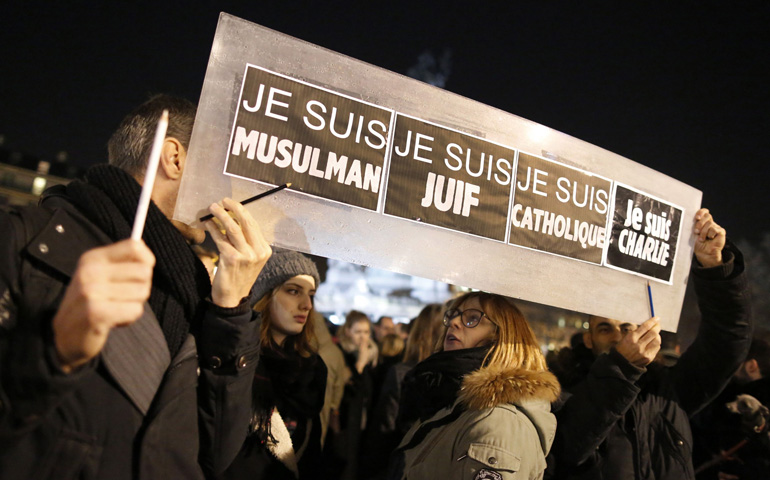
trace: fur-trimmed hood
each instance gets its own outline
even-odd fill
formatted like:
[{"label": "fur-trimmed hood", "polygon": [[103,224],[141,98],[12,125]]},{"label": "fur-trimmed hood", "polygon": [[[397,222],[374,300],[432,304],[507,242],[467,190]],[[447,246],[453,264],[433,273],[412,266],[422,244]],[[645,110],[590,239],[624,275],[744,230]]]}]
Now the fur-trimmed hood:
[{"label": "fur-trimmed hood", "polygon": [[536,400],[540,400],[551,403],[557,399],[560,393],[560,386],[555,376],[550,371],[537,372],[520,368],[507,368],[495,366],[488,366],[470,373],[464,377],[459,395],[459,401],[469,410],[479,410],[505,404],[519,404]]},{"label": "fur-trimmed hood", "polygon": [[517,368],[505,368],[488,366],[475,371],[465,376],[458,397],[458,402],[464,405],[467,410],[481,410],[508,404],[512,404],[531,421],[537,432],[542,450],[545,456],[550,449],[555,435],[556,421],[549,407],[559,396],[561,389],[555,375],[548,371],[538,372]]}]

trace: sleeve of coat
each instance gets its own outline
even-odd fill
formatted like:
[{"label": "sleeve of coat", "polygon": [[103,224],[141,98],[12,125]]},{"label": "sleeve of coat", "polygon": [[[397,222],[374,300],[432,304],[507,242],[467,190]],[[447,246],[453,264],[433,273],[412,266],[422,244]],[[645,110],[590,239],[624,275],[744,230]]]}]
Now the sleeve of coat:
[{"label": "sleeve of coat", "polygon": [[386,374],[382,388],[374,410],[374,416],[376,425],[381,433],[396,432],[396,419],[399,405],[400,389],[399,380],[397,372],[398,365],[390,368]]},{"label": "sleeve of coat", "polygon": [[[34,321],[25,313],[27,309],[22,304],[21,256],[24,225],[16,214],[0,209],[0,223],[6,232],[0,237],[0,453],[12,451],[11,447],[21,441],[33,430],[44,422],[48,413],[52,410],[87,377],[94,374],[99,359],[93,360],[70,374],[64,374],[60,368],[53,343],[50,321],[55,311],[41,317],[44,321]],[[47,277],[35,278],[37,288],[45,292],[45,297],[58,297],[58,291],[51,286],[62,284],[52,281],[50,286],[42,283]],[[40,302],[44,302],[44,298],[35,298]]]},{"label": "sleeve of coat", "polygon": [[702,268],[694,259],[692,268],[695,289],[701,314],[701,323],[695,340],[669,373],[670,384],[675,390],[680,406],[691,416],[714,398],[724,387],[745,358],[750,344],[752,332],[752,320],[749,287],[744,268],[743,256],[735,246],[728,242],[723,252],[724,265],[711,268]]},{"label": "sleeve of coat", "polygon": [[201,444],[200,461],[203,471],[210,475],[218,475],[228,467],[240,450],[247,436],[252,410],[252,387],[259,355],[259,316],[251,309],[252,301],[246,301],[234,308],[221,308],[209,303],[198,340],[200,374],[198,387],[200,439]]},{"label": "sleeve of coat", "polygon": [[334,375],[330,405],[335,409],[339,409],[344,392],[346,380],[345,373],[345,361],[341,352],[338,348],[334,355],[337,357],[334,368]]},{"label": "sleeve of coat", "polygon": [[592,460],[598,447],[606,438],[616,422],[623,417],[635,400],[640,390],[636,382],[646,370],[635,367],[613,348],[609,353],[598,356],[591,367],[585,379],[569,394],[563,393],[565,399],[561,408],[556,412],[557,422],[556,434],[550,455],[549,463],[554,463],[558,471],[569,470]]}]

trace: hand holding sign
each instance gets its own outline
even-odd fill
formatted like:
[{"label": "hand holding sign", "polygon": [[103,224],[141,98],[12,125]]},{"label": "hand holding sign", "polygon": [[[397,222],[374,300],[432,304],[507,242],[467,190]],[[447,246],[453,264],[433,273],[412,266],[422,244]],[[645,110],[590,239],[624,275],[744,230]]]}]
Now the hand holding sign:
[{"label": "hand holding sign", "polygon": [[722,264],[722,251],[726,242],[726,230],[714,222],[713,218],[708,209],[702,208],[696,212],[695,219],[694,233],[696,235],[694,252],[697,259],[704,267],[714,267]]},{"label": "hand holding sign", "polygon": [[209,208],[210,213],[218,220],[225,230],[224,235],[213,222],[207,222],[206,227],[219,249],[220,259],[216,273],[212,283],[212,302],[221,307],[230,308],[239,305],[242,299],[248,295],[256,279],[272,253],[271,247],[265,240],[257,223],[243,205],[226,197],[221,205],[214,203]]},{"label": "hand holding sign", "polygon": [[615,348],[622,355],[632,364],[638,368],[642,368],[650,364],[655,358],[661,346],[661,338],[660,334],[661,328],[658,317],[654,317],[647,320],[635,330],[625,335]]}]

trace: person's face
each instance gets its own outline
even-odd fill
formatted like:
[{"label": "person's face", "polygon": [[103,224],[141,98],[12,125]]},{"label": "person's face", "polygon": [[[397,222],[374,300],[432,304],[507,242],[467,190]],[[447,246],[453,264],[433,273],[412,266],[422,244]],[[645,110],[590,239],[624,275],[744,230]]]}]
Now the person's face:
[{"label": "person's face", "polygon": [[407,340],[409,333],[404,325],[405,324],[400,323],[395,325],[395,333],[398,335],[405,341]]},{"label": "person's face", "polygon": [[385,317],[381,319],[379,326],[374,330],[377,336],[377,340],[381,342],[383,338],[389,334],[396,333],[396,327],[392,318],[388,317]]},{"label": "person's face", "polygon": [[299,275],[289,279],[280,286],[274,294],[270,302],[271,326],[270,331],[273,339],[278,345],[282,345],[286,337],[300,334],[309,319],[309,314],[313,305],[313,297],[315,293],[315,282],[312,276],[306,275]]},{"label": "person's face", "polygon": [[611,348],[618,344],[626,334],[633,331],[638,327],[634,324],[617,320],[598,317],[591,317],[589,324],[589,331],[584,334],[584,344],[596,355],[609,352]]},{"label": "person's face", "polygon": [[[447,351],[471,348],[483,345],[493,341],[496,330],[495,324],[485,315],[475,327],[469,328],[464,325],[462,321],[462,316],[459,315],[451,319],[450,323],[446,330],[444,342],[444,350]],[[472,298],[465,301],[458,307],[460,311],[470,309],[483,310],[477,298]]]},{"label": "person's face", "polygon": [[355,345],[364,345],[368,343],[371,337],[371,332],[370,325],[368,321],[358,321],[351,326],[348,333],[351,339]]}]

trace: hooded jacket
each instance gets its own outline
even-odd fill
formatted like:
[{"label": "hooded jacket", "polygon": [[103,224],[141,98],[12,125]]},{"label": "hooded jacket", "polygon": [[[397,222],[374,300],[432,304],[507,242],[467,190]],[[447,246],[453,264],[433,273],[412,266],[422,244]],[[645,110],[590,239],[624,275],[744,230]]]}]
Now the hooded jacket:
[{"label": "hooded jacket", "polygon": [[[559,384],[551,372],[536,372],[515,368],[504,368],[489,366],[475,371],[464,377],[458,398],[450,408],[443,409],[425,421],[416,423],[405,436],[398,449],[404,452],[404,469],[401,479],[479,480],[528,479],[541,479],[546,465],[545,459],[555,435],[556,421],[549,404],[559,395]],[[409,445],[422,438],[416,445]]]}]

